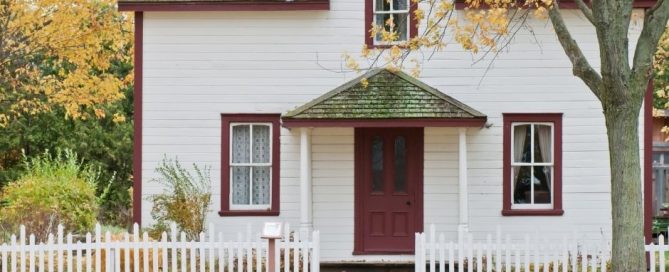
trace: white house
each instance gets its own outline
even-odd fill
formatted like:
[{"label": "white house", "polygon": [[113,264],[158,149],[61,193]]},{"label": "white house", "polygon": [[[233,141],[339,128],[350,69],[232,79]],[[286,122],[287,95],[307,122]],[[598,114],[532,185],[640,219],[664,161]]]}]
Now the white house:
[{"label": "white house", "polygon": [[[538,233],[550,237],[578,231],[582,239],[598,240],[610,236],[611,208],[607,139],[601,105],[584,84],[572,75],[571,66],[548,21],[532,18],[490,67],[486,61],[475,63],[472,55],[454,44],[425,61],[420,78],[376,68],[364,74],[342,71],[342,52],[358,52],[363,44],[376,45],[366,31],[373,20],[390,11],[399,18],[410,18],[411,0],[378,1],[368,0],[119,0],[119,10],[136,12],[135,124],[135,221],[151,225],[151,203],[146,197],[163,190],[152,179],[163,156],[176,157],[184,164],[212,165],[213,210],[206,219],[219,229],[235,234],[242,225],[273,221],[287,222],[298,228],[321,230],[323,262],[400,262],[413,260],[414,234],[432,223],[455,240],[459,229],[478,234],[494,232],[497,225],[510,234]],[[564,17],[573,34],[593,64],[599,63],[595,30],[579,11],[562,4]],[[650,132],[643,135],[644,183],[650,185]],[[408,22],[401,30],[404,38],[414,35],[420,27]],[[637,1],[639,17],[650,3]],[[640,29],[632,28],[630,38],[633,42]],[[361,78],[366,78],[370,86],[362,87]],[[651,117],[648,107],[643,117]]]}]

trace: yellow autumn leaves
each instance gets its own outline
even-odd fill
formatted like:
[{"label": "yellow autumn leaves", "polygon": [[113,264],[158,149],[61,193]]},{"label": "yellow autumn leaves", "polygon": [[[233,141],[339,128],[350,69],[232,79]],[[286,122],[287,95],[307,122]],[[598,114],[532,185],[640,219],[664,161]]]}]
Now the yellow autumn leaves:
[{"label": "yellow autumn leaves", "polygon": [[[114,74],[112,64],[116,62],[127,62],[131,61],[132,18],[117,12],[114,0],[0,0],[0,72],[0,126],[4,126],[23,115],[33,115],[59,107],[71,118],[101,118],[107,115],[102,106],[123,98],[122,89],[133,83],[132,77],[120,78]],[[119,122],[124,118],[116,118]]]},{"label": "yellow autumn leaves", "polygon": [[[418,59],[411,57],[413,52],[421,50],[439,51],[444,49],[447,44],[457,44],[466,50],[475,54],[481,51],[497,51],[501,45],[502,38],[509,35],[512,17],[509,13],[521,10],[525,12],[531,12],[535,17],[546,18],[547,9],[551,7],[553,0],[527,0],[523,1],[509,0],[464,0],[465,8],[456,10],[454,0],[410,0],[411,10],[411,18],[419,27],[419,33],[410,33],[406,40],[402,40],[393,15],[383,22],[372,23],[369,33],[370,37],[379,43],[371,47],[364,46],[359,56],[354,57],[349,54],[344,54],[346,67],[355,71],[367,69],[367,67],[361,68],[360,61],[365,59],[367,63],[371,63],[370,67],[378,66],[385,67],[391,70],[407,70],[414,76],[418,76],[421,70]],[[385,0],[389,5],[391,0]]]}]

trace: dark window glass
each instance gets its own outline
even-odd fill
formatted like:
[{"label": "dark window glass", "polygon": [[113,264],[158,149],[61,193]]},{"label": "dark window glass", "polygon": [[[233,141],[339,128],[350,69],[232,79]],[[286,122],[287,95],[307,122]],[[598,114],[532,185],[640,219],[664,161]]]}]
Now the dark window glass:
[{"label": "dark window glass", "polygon": [[375,136],[372,141],[371,159],[372,167],[372,192],[383,192],[383,187],[384,183],[383,176],[383,139],[379,136]]},{"label": "dark window glass", "polygon": [[395,139],[395,174],[394,178],[395,192],[406,192],[406,162],[407,164],[406,157],[406,142],[404,136],[400,136]]},{"label": "dark window glass", "polygon": [[531,168],[530,166],[512,166],[513,174],[513,183],[514,204],[531,204]]}]

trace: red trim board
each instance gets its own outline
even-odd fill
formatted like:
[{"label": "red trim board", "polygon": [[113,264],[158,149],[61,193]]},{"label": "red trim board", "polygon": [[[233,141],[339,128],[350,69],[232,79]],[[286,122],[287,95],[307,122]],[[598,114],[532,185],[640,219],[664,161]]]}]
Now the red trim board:
[{"label": "red trim board", "polygon": [[133,221],[141,226],[142,220],[142,211],[141,207],[142,199],[142,117],[142,105],[143,101],[142,97],[143,83],[143,12],[135,12],[134,39],[134,81],[133,100],[134,114],[133,151]]}]

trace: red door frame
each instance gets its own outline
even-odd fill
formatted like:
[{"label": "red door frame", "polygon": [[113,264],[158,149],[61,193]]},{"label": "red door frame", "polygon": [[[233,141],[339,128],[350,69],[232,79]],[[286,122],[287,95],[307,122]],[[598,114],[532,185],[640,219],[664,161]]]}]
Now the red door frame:
[{"label": "red door frame", "polygon": [[[364,130],[369,128],[355,128],[354,159],[354,198],[355,202],[354,209],[354,248],[353,255],[377,255],[400,254],[413,254],[415,250],[399,252],[389,249],[386,251],[372,251],[374,252],[365,251],[364,242],[364,215],[362,212],[364,208],[364,191],[365,167],[363,163],[364,142],[365,138]],[[422,232],[424,227],[423,221],[424,219],[424,198],[423,191],[424,183],[423,179],[424,163],[424,128],[420,127],[418,128],[392,128],[395,129],[410,129],[415,130],[416,140],[416,144],[408,148],[414,148],[417,168],[415,172],[417,173],[417,181],[414,188],[415,196],[415,202],[413,206],[415,210],[414,232]]]}]

